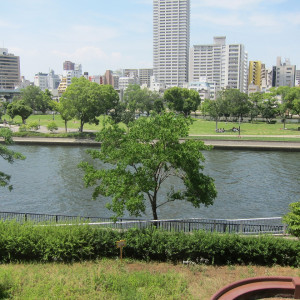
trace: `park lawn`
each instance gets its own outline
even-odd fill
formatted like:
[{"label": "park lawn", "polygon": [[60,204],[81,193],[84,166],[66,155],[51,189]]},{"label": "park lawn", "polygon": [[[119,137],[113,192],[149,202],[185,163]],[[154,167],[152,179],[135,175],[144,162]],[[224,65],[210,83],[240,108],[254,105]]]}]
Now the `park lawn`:
[{"label": "park lawn", "polygon": [[[300,131],[298,131],[298,127],[300,127],[300,123],[286,124],[286,130],[283,130],[283,125],[278,119],[276,124],[266,124],[265,122],[249,123],[241,123],[241,135],[279,135],[283,136],[288,135],[300,135]],[[190,128],[190,134],[193,135],[216,135],[214,136],[230,135],[233,137],[237,137],[238,133],[231,130],[234,127],[238,128],[239,124],[238,122],[218,122],[218,128],[224,128],[226,132],[222,133],[216,133],[215,129],[216,125],[215,121],[212,121],[200,119],[193,119],[194,121]],[[32,115],[27,119],[27,123],[34,122],[38,123],[42,126],[47,126],[51,122],[53,122],[53,115]],[[102,115],[99,119],[99,125],[85,123],[83,131],[89,131],[91,130],[98,131],[102,129],[102,122],[104,117]],[[81,123],[77,120],[72,120],[67,123],[68,129],[78,129]],[[54,115],[54,121],[59,128],[64,128],[65,126],[64,122],[59,115]],[[15,123],[21,124],[22,122],[20,117],[16,116],[14,119]],[[11,120],[7,115],[3,115],[2,119]]]},{"label": "park lawn", "polygon": [[[56,116],[55,114],[53,119],[53,115],[31,115],[26,121],[27,125],[31,122],[36,122],[41,126],[47,126],[49,123],[54,121],[59,128],[65,128],[65,123],[64,121],[58,113]],[[100,131],[102,127],[102,123],[103,117],[102,115],[99,119],[99,125],[91,124],[88,123],[84,124],[83,130],[93,130]],[[80,123],[80,121],[73,119],[75,120],[68,121],[67,126],[68,129],[79,129]],[[14,122],[18,124],[22,124],[22,122],[21,117],[17,116],[14,118]],[[8,115],[4,115],[1,119],[6,119],[7,121],[11,120]]]},{"label": "park lawn", "polygon": [[223,266],[189,265],[162,263],[151,263],[127,260],[122,261],[109,259],[104,259],[99,261],[68,264],[58,263],[49,263],[41,264],[37,263],[25,264],[2,264],[0,271],[0,290],[1,300],[10,298],[17,299],[146,299],[210,299],[212,295],[225,285],[246,278],[258,276],[300,276],[300,270],[296,268],[274,266],[270,267],[252,266],[237,266],[233,265]]},{"label": "park lawn", "polygon": [[[264,122],[250,123],[241,123],[240,125],[241,131],[241,135],[283,135],[281,136],[288,135],[300,135],[300,133],[297,128],[300,127],[300,123],[286,124],[286,130],[283,130],[283,123],[279,121],[274,124],[268,124]],[[194,119],[194,121],[190,128],[190,134],[193,135],[216,135],[216,136],[224,134],[228,135],[237,136],[239,132],[233,132],[231,129],[234,127],[239,128],[239,122],[218,122],[218,128],[224,128],[225,132],[220,134],[215,131],[216,127],[215,121],[211,121],[200,119]]]}]

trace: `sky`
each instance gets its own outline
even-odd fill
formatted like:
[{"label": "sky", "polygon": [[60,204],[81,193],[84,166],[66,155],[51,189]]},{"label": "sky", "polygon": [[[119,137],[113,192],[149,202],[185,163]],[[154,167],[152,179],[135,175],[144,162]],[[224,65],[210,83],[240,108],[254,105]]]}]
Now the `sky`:
[{"label": "sky", "polygon": [[[56,74],[62,74],[64,61],[68,60],[82,65],[83,72],[87,72],[91,75],[103,75],[107,69],[114,70],[126,68],[152,68],[153,49],[152,38],[152,12],[153,0],[147,0],[50,0],[0,0],[0,48],[7,48],[10,53],[20,56],[21,75],[32,81],[36,73],[41,72],[47,73],[52,68]],[[283,61],[287,58],[300,70],[300,0],[191,0],[190,41],[190,46],[200,44],[213,44],[213,36],[226,36],[226,44],[244,44],[249,60],[261,60],[268,68],[276,64],[277,56],[281,56]]]}]

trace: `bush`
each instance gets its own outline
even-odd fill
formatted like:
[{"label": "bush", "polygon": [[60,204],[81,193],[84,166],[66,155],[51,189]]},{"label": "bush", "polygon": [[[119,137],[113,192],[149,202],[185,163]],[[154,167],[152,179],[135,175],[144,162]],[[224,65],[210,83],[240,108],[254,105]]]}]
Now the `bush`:
[{"label": "bush", "polygon": [[297,237],[300,238],[300,201],[298,202],[292,203],[289,205],[290,209],[290,212],[288,213],[283,217],[283,221],[288,225],[288,232]]},{"label": "bush", "polygon": [[52,132],[55,132],[53,131],[58,130],[58,128],[57,124],[53,121],[51,122],[47,125],[47,129]]},{"label": "bush", "polygon": [[19,128],[19,132],[26,132],[28,128],[27,127],[25,124],[21,125]]},{"label": "bush", "polygon": [[123,232],[109,229],[103,229],[87,225],[59,226],[55,224],[45,224],[49,226],[36,226],[37,224],[26,223],[22,224],[10,221],[0,222],[0,263],[33,261],[42,262],[49,262],[53,261],[64,262],[91,260],[102,258],[119,257],[119,251],[116,247],[116,241],[125,239],[127,244],[123,251],[124,257],[129,258],[147,260],[180,262],[187,260],[198,262],[204,259],[211,264],[217,265],[236,264],[277,265],[298,267],[300,263],[300,241],[268,236],[248,237],[232,234],[225,234],[209,233],[202,231],[196,231],[190,234],[182,232],[168,232],[152,228],[142,229],[132,229]]},{"label": "bush", "polygon": [[27,124],[27,128],[30,130],[35,130],[36,132],[39,128],[39,123],[35,121],[33,122],[31,122]]}]

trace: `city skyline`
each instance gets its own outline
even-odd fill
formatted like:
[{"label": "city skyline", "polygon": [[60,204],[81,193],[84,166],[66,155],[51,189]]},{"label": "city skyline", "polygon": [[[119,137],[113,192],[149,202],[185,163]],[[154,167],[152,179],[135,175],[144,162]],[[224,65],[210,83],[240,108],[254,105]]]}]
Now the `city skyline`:
[{"label": "city skyline", "polygon": [[[35,74],[39,72],[48,72],[51,68],[58,74],[62,73],[64,60],[69,60],[78,64],[82,64],[83,70],[92,75],[104,74],[106,69],[114,70],[124,68],[153,68],[153,0],[132,0],[124,1],[116,0],[109,3],[91,0],[86,2],[76,1],[56,1],[31,0],[25,1],[13,0],[1,3],[0,20],[0,48],[7,48],[10,53],[20,56],[21,74],[32,81]],[[300,32],[300,1],[293,0],[191,0],[190,37],[190,46],[202,44],[210,44],[214,36],[226,36],[228,44],[238,43],[244,45],[247,52],[249,61],[258,60],[270,67],[276,64],[277,56],[290,59],[291,63],[300,69],[300,59],[299,54],[300,42],[298,37]]]}]

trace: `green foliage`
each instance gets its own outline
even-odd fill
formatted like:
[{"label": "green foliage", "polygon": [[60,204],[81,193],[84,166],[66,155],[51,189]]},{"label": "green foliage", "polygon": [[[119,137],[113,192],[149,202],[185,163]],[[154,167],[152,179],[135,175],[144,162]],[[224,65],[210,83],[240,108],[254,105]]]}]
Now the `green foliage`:
[{"label": "green foliage", "polygon": [[24,101],[24,104],[30,107],[34,111],[40,111],[44,113],[49,109],[52,96],[49,90],[46,89],[44,93],[39,87],[35,86],[29,86],[24,89],[21,90],[20,99]]},{"label": "green foliage", "polygon": [[[186,118],[181,115],[177,116],[172,113],[164,113],[160,115],[152,115],[148,118],[141,118],[129,124],[127,132],[116,124],[111,124],[103,128],[95,139],[101,143],[101,150],[88,150],[92,157],[113,165],[114,168],[97,170],[91,164],[82,162],[80,165],[85,171],[84,181],[86,186],[97,185],[92,196],[95,200],[98,195],[111,196],[113,201],[107,207],[114,211],[117,217],[121,217],[126,209],[131,215],[138,216],[145,212],[145,200],[149,201],[151,206],[154,219],[158,219],[157,208],[174,200],[187,200],[195,207],[200,207],[200,204],[211,205],[217,194],[212,178],[202,173],[204,158],[200,150],[210,150],[202,141],[190,140],[180,141],[179,139],[188,136],[189,126],[192,122],[190,118]],[[170,190],[167,200],[161,202],[158,197],[158,193],[167,179],[174,177],[178,179],[178,185]]]},{"label": "green foliage", "polygon": [[[10,129],[6,128],[1,128],[0,131],[0,135],[4,140],[5,145],[1,144],[0,145],[0,157],[7,161],[8,163],[12,163],[17,159],[25,159],[25,158],[22,154],[9,149],[6,145],[11,145],[13,142],[12,136],[12,132]],[[0,186],[3,187],[8,187],[10,191],[12,189],[12,185],[9,185],[10,177],[11,176],[1,171],[0,172]]]},{"label": "green foliage", "polygon": [[200,104],[201,100],[198,92],[194,90],[190,90],[185,88],[176,87],[172,87],[172,88],[166,90],[164,94],[164,100],[167,102],[170,109],[175,111],[179,113],[183,113],[186,116],[190,115],[191,111],[196,111],[198,107]]},{"label": "green foliage", "polygon": [[27,132],[28,128],[28,126],[24,124],[23,124],[19,126],[19,132],[24,133],[22,132]]},{"label": "green foliage", "polygon": [[60,100],[60,103],[57,109],[60,113],[65,121],[75,118],[80,121],[79,131],[82,132],[84,124],[89,123],[98,125],[99,121],[98,117],[116,106],[118,102],[118,95],[114,89],[106,86],[91,82],[83,77],[79,78],[73,78],[72,83],[66,90],[63,94]]},{"label": "green foliage", "polygon": [[12,119],[17,115],[19,115],[22,119],[23,124],[25,124],[26,119],[31,115],[33,111],[31,107],[27,105],[26,104],[24,100],[17,100],[7,105],[7,113]]},{"label": "green foliage", "polygon": [[285,215],[283,219],[284,221],[288,226],[288,231],[293,235],[299,238],[300,238],[300,201],[293,203],[290,204],[290,212]]},{"label": "green foliage", "polygon": [[119,257],[119,251],[116,247],[115,242],[122,239],[126,239],[126,245],[123,249],[123,255],[127,258],[149,261],[171,261],[175,263],[187,260],[197,262],[204,258],[208,260],[210,264],[217,265],[240,264],[250,264],[271,266],[276,265],[300,267],[300,241],[270,236],[242,236],[234,234],[221,234],[198,231],[188,234],[181,232],[167,232],[151,227],[143,229],[131,229],[124,231],[102,229],[96,226],[73,224],[64,225],[46,224],[40,227],[38,224],[28,223],[21,224],[13,221],[0,222],[0,263],[19,262],[70,262]]},{"label": "green foliage", "polygon": [[35,130],[35,131],[39,129],[39,123],[36,121],[31,121],[33,122],[29,122],[27,125],[27,128],[31,130]]},{"label": "green foliage", "polygon": [[230,105],[230,115],[237,118],[241,118],[246,115],[247,115],[250,109],[250,103],[248,99],[248,95],[245,93],[240,92],[238,89],[228,89],[223,92],[224,96],[224,100],[231,104]]},{"label": "green foliage", "polygon": [[47,129],[52,132],[55,132],[53,131],[58,130],[58,128],[57,124],[53,121],[51,122],[49,122],[48,126],[47,124]]},{"label": "green foliage", "polygon": [[264,99],[261,104],[261,113],[262,117],[266,119],[269,124],[274,118],[275,118],[278,113],[278,103],[276,99],[270,94],[265,94],[264,97]]}]

